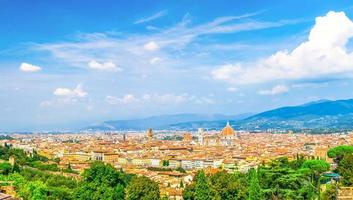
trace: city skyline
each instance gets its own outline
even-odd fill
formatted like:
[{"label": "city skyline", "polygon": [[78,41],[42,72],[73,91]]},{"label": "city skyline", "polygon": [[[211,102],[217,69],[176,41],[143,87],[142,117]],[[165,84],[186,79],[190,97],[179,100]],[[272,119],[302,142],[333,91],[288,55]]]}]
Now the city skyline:
[{"label": "city skyline", "polygon": [[143,4],[138,0],[127,3],[121,1],[87,2],[55,2],[36,1],[29,3],[25,1],[0,1],[0,23],[2,24],[0,42],[0,121],[1,129],[5,131],[19,130],[48,129],[56,130],[75,128],[103,120],[138,118],[155,115],[182,113],[222,113],[229,114],[254,113],[286,105],[296,105],[322,99],[348,99],[353,98],[351,91],[353,64],[352,44],[351,39],[353,35],[353,4],[344,2],[314,1],[310,3],[303,1],[290,2],[270,1],[266,2],[258,1],[227,1],[215,2],[185,1],[181,3],[148,1]]}]

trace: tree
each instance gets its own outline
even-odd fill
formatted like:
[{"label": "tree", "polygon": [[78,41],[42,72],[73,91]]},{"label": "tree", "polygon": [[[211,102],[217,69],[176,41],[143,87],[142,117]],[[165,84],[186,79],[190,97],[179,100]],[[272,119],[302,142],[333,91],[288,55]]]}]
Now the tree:
[{"label": "tree", "polygon": [[130,179],[130,175],[126,174],[122,171],[118,172],[114,167],[109,164],[105,164],[101,162],[96,162],[92,164],[90,168],[85,170],[82,175],[83,176],[83,180],[79,185],[74,194],[75,199],[85,199],[89,200],[90,199],[100,199],[119,200],[124,198],[125,194],[125,186],[129,183]]},{"label": "tree", "polygon": [[195,198],[194,199],[195,193],[195,182],[192,182],[192,183],[186,186],[183,192],[183,199],[186,200],[194,200]]},{"label": "tree", "polygon": [[328,157],[333,158],[334,158],[337,163],[339,163],[341,159],[342,159],[345,154],[352,154],[353,152],[353,146],[343,145],[339,146],[338,146],[334,148],[331,148],[327,153]]},{"label": "tree", "polygon": [[240,188],[241,190],[239,177],[238,177],[234,174],[230,174],[225,171],[221,171],[214,174],[209,177],[210,185],[212,189],[211,192],[213,198],[219,196],[222,200],[226,200],[237,199]]},{"label": "tree", "polygon": [[348,154],[343,157],[343,158],[338,164],[337,171],[338,169],[339,174],[343,177],[342,180],[343,185],[348,186],[353,186],[353,156],[352,154]]},{"label": "tree", "polygon": [[162,162],[162,166],[167,167],[169,166],[169,160],[163,160]]},{"label": "tree", "polygon": [[308,168],[312,176],[314,184],[315,183],[319,182],[320,174],[329,170],[330,168],[330,164],[323,160],[307,160],[302,164],[302,168]]},{"label": "tree", "polygon": [[322,173],[328,171],[330,168],[330,164],[323,160],[307,160],[302,164],[302,168],[310,169],[309,170],[312,178],[312,182],[317,188],[317,193],[319,196],[320,198],[320,190],[321,192],[320,185],[320,177]]},{"label": "tree", "polygon": [[2,163],[0,163],[0,170],[1,174],[6,175],[7,175],[11,172],[12,172],[13,167],[12,167],[10,163],[4,162]]},{"label": "tree", "polygon": [[126,199],[129,200],[160,200],[160,194],[159,187],[158,183],[155,182],[148,178],[144,176],[140,176],[142,177],[134,177],[129,184],[126,189]]},{"label": "tree", "polygon": [[211,199],[210,192],[210,187],[206,176],[204,172],[205,171],[198,171],[196,175],[195,176],[195,183],[196,181],[195,190],[195,194],[194,199],[197,200],[207,200]]},{"label": "tree", "polygon": [[46,185],[41,181],[34,181],[26,184],[25,187],[19,195],[25,199],[32,200],[42,200],[49,199],[46,197],[48,197],[47,193],[48,189]]},{"label": "tree", "polygon": [[182,180],[181,179],[179,186],[180,188],[184,188],[184,184]]},{"label": "tree", "polygon": [[249,183],[250,181],[249,189],[249,193],[248,200],[260,200],[261,198],[261,190],[259,182],[258,177],[256,170],[252,168],[249,172]]},{"label": "tree", "polygon": [[336,200],[337,198],[337,185],[335,184],[328,184],[326,187],[326,189],[322,195],[322,198],[320,199],[325,200]]}]

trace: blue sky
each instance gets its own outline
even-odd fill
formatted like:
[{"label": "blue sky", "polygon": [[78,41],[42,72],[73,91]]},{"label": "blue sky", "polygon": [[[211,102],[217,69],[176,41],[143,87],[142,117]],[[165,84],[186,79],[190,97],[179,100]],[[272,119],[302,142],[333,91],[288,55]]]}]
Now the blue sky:
[{"label": "blue sky", "polygon": [[321,99],[342,99],[353,98],[352,84],[353,64],[352,44],[353,30],[353,4],[348,1],[226,1],[203,1],[189,0],[143,1],[139,0],[121,1],[35,1],[0,0],[0,131],[43,130],[62,130],[75,128],[106,120],[133,118],[164,114],[187,113],[212,113],[235,114],[261,111],[287,105],[296,105]]}]

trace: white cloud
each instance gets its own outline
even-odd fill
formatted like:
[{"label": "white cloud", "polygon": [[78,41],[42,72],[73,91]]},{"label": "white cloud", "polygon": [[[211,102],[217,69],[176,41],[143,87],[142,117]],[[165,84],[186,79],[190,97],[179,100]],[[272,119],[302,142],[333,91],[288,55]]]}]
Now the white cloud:
[{"label": "white cloud", "polygon": [[87,92],[83,90],[82,86],[80,84],[73,88],[74,89],[68,88],[56,88],[53,92],[54,98],[47,100],[42,101],[39,105],[42,109],[43,108],[54,106],[61,106],[74,105],[78,102],[80,101],[80,104],[83,105],[82,102],[85,102],[86,100],[91,101],[91,99],[84,98],[89,94]]},{"label": "white cloud", "polygon": [[20,71],[25,72],[36,72],[41,71],[42,68],[38,66],[27,63],[21,63],[20,67],[19,68]]},{"label": "white cloud", "polygon": [[274,86],[271,90],[263,90],[259,91],[259,94],[264,95],[275,95],[288,92],[289,90],[289,88],[287,86],[283,85],[278,85]]},{"label": "white cloud", "polygon": [[223,66],[211,72],[211,76],[215,79],[223,80],[235,84],[249,84],[269,82],[276,80],[299,80],[341,76],[352,75],[353,71],[353,53],[347,51],[346,46],[347,42],[353,35],[353,22],[346,16],[344,12],[333,12],[331,11],[324,16],[316,18],[315,25],[311,30],[307,41],[302,43],[292,51],[279,51],[267,58],[254,63],[230,65]]},{"label": "white cloud", "polygon": [[238,91],[238,88],[233,87],[229,87],[228,89],[227,87],[227,91],[231,92],[235,92]]},{"label": "white cloud", "polygon": [[222,66],[219,68],[215,70],[211,71],[212,78],[216,79],[223,80],[231,82],[234,82],[234,77],[235,77],[241,72],[241,68],[240,64],[236,64],[232,65],[231,64],[227,64],[227,65]]},{"label": "white cloud", "polygon": [[130,94],[127,94],[125,95],[121,98],[120,98],[113,96],[109,96],[111,95],[106,96],[105,101],[109,104],[113,105],[120,104],[126,104],[135,103],[139,101],[140,100],[136,99],[134,95]]},{"label": "white cloud", "polygon": [[167,14],[167,10],[163,10],[163,11],[158,12],[153,15],[148,17],[142,18],[134,22],[134,24],[140,24],[144,23],[157,19],[166,15]]},{"label": "white cloud", "polygon": [[157,57],[153,57],[155,58],[150,59],[150,64],[156,64],[160,62],[161,60],[161,58]]},{"label": "white cloud", "polygon": [[67,97],[72,98],[77,97],[82,98],[87,96],[87,92],[86,92],[83,90],[81,85],[77,85],[77,87],[73,89],[65,88],[58,88],[54,90],[54,95],[60,97]]},{"label": "white cloud", "polygon": [[157,45],[158,44],[153,41],[151,41],[149,42],[144,45],[144,49],[150,51],[155,51],[159,49],[160,47]]},{"label": "white cloud", "polygon": [[206,104],[214,104],[214,102],[211,98],[205,97],[203,97],[191,96],[185,93],[183,94],[178,94],[169,93],[165,94],[145,94],[140,97],[135,97],[135,96],[131,94],[127,94],[121,97],[117,97],[109,95],[105,97],[105,102],[112,105],[123,104],[137,103],[142,104],[150,104],[163,105],[180,104],[185,103]]},{"label": "white cloud", "polygon": [[[105,61],[107,60],[115,63],[119,63],[119,66],[125,66],[133,73],[140,74],[145,73],[142,69],[146,62],[156,63],[157,59],[152,58],[163,58],[163,67],[168,70],[178,69],[187,67],[190,71],[201,66],[206,66],[201,64],[206,62],[205,57],[194,56],[200,50],[205,51],[220,52],[208,42],[204,43],[204,38],[201,36],[219,37],[220,34],[259,30],[293,24],[291,21],[279,21],[273,22],[250,20],[238,20],[256,15],[257,13],[244,14],[246,15],[220,17],[208,22],[193,24],[189,17],[185,17],[178,23],[173,26],[158,28],[158,31],[154,31],[148,34],[114,34],[103,33],[81,34],[72,41],[65,41],[53,43],[41,44],[32,45],[34,50],[47,51],[57,59],[61,61],[65,61],[69,67],[73,67],[86,68],[88,61],[97,59]],[[217,56],[209,56],[206,58],[213,61],[218,60]],[[156,68],[151,70],[161,70]]]},{"label": "white cloud", "polygon": [[96,70],[107,71],[120,71],[121,69],[117,67],[115,63],[110,61],[108,62],[100,63],[94,60],[91,60],[88,64],[89,68]]},{"label": "white cloud", "polygon": [[185,94],[180,95],[170,94],[165,94],[161,95],[156,95],[152,96],[152,99],[156,101],[157,103],[162,104],[177,104],[182,103],[187,101],[187,95]]}]

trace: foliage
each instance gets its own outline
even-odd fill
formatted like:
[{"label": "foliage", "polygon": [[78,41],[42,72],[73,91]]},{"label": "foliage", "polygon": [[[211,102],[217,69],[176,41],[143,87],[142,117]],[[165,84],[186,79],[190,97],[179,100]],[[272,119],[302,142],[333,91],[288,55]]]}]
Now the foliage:
[{"label": "foliage", "polygon": [[247,199],[248,183],[246,176],[246,174],[238,173],[230,174],[225,171],[221,171],[216,173],[212,175],[206,176],[203,171],[199,171],[195,177],[194,181],[190,184],[186,186],[183,192],[183,197],[185,200],[204,199],[202,198],[209,199],[214,199],[212,200],[219,199],[225,200],[236,199]]},{"label": "foliage", "polygon": [[248,200],[260,200],[261,198],[261,189],[260,187],[258,178],[257,173],[255,169],[250,169],[249,174],[249,183],[250,181],[249,190],[249,195]]},{"label": "foliage", "polygon": [[82,175],[84,180],[78,184],[80,185],[76,190],[74,195],[76,199],[113,199],[111,200],[118,199],[123,199],[120,197],[124,197],[124,189],[129,182],[130,182],[131,176],[122,172],[118,172],[114,167],[109,164],[105,164],[101,162],[94,162],[90,168],[85,170]]},{"label": "foliage", "polygon": [[339,173],[342,177],[342,184],[345,186],[353,186],[353,156],[352,154],[348,154],[343,157],[343,158],[339,163],[337,169]]},{"label": "foliage", "polygon": [[328,184],[326,187],[326,189],[322,195],[321,199],[324,200],[336,200],[337,198],[337,185],[335,184]]},{"label": "foliage", "polygon": [[327,153],[328,157],[332,158],[336,158],[339,163],[339,161],[345,154],[352,154],[353,152],[353,146],[343,145],[339,146],[338,146],[330,149]]},{"label": "foliage", "polygon": [[[312,178],[311,170],[308,168],[303,168],[304,163],[308,161],[303,161],[304,158],[298,155],[296,160],[290,161],[284,158],[280,158],[275,160],[267,166],[260,166],[258,170],[258,178],[260,183],[262,198],[267,199],[314,199],[318,194],[315,188],[316,184],[313,183]],[[305,165],[310,166],[311,160]]]},{"label": "foliage", "polygon": [[167,167],[169,166],[169,160],[163,160],[162,162],[162,166]]},{"label": "foliage", "polygon": [[6,162],[2,162],[4,163],[0,163],[0,173],[4,175],[8,175],[11,171],[12,173],[13,168],[10,163]]},{"label": "foliage", "polygon": [[31,167],[36,168],[40,170],[55,171],[60,171],[60,170],[57,164],[56,163],[50,164],[45,164],[39,161],[32,161],[34,162],[30,162],[28,165]]},{"label": "foliage", "polygon": [[126,199],[129,200],[161,200],[160,196],[159,187],[158,183],[155,182],[148,178],[144,176],[140,176],[142,177],[133,177],[129,185],[127,186],[126,191]]}]

